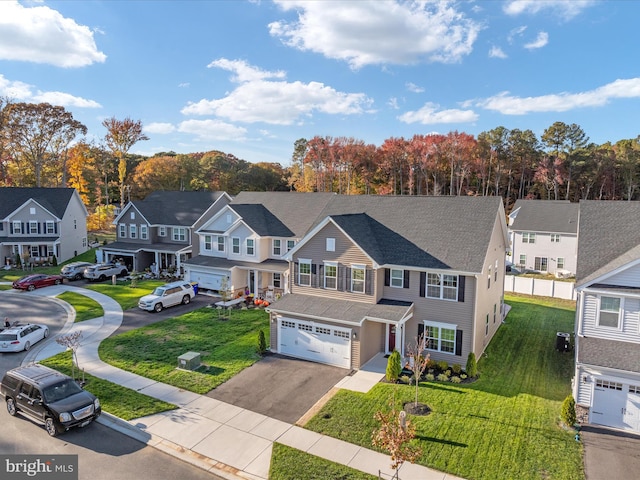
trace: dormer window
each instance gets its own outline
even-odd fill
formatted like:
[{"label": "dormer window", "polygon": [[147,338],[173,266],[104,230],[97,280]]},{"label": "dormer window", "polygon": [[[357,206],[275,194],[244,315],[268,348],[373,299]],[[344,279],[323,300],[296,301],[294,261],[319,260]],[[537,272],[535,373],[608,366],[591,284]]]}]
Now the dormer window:
[{"label": "dormer window", "polygon": [[133,212],[130,212],[130,218],[131,220],[135,220],[135,212],[131,211]]},{"label": "dormer window", "polygon": [[335,238],[326,238],[326,251],[329,252],[335,252]]}]

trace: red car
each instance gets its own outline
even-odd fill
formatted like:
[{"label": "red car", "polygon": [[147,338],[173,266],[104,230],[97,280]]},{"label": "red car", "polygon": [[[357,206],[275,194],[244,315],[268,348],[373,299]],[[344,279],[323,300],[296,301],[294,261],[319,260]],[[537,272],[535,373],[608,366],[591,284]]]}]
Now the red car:
[{"label": "red car", "polygon": [[19,279],[13,282],[12,286],[14,289],[27,290],[31,291],[37,288],[53,285],[58,285],[63,283],[63,277],[59,275],[34,274],[30,274]]}]

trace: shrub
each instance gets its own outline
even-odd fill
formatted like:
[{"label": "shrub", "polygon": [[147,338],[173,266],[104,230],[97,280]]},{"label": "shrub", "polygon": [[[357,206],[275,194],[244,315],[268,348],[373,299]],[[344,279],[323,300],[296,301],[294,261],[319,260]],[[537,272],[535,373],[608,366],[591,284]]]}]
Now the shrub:
[{"label": "shrub", "polygon": [[465,374],[461,374],[460,377],[463,381],[465,379],[469,377]]},{"label": "shrub", "polygon": [[451,369],[448,369],[443,372],[447,377],[450,377],[452,373]]},{"label": "shrub", "polygon": [[262,355],[266,352],[267,348],[266,342],[265,335],[263,330],[260,330],[258,336],[258,352],[261,356]]},{"label": "shrub", "polygon": [[561,419],[566,425],[570,427],[574,425],[577,420],[575,406],[575,401],[572,395],[568,395],[565,399],[562,404],[561,411]]},{"label": "shrub", "polygon": [[397,381],[398,377],[399,377],[402,370],[402,365],[400,353],[395,349],[391,354],[388,359],[386,370],[386,379],[389,381]]},{"label": "shrub", "polygon": [[411,377],[407,375],[404,375],[400,377],[400,380],[402,383],[409,384],[411,383]]},{"label": "shrub", "polygon": [[433,369],[436,368],[437,364],[436,360],[430,359],[427,361],[426,367],[428,371]]},{"label": "shrub", "polygon": [[456,374],[460,374],[462,370],[462,368],[460,364],[453,364],[452,367],[452,371]]},{"label": "shrub", "polygon": [[461,383],[461,378],[457,376],[452,376],[450,380],[451,382],[457,384]]},{"label": "shrub", "polygon": [[425,375],[425,380],[428,381],[433,381],[435,380],[435,376],[431,373],[427,373],[429,374]]},{"label": "shrub", "polygon": [[466,367],[466,371],[468,375],[468,376],[472,378],[477,376],[477,363],[475,355],[473,352],[470,352],[468,356]]},{"label": "shrub", "polygon": [[448,362],[444,360],[442,360],[437,362],[437,366],[439,370],[443,371],[447,370],[448,366]]},{"label": "shrub", "polygon": [[439,374],[437,377],[437,380],[440,381],[445,382],[449,380],[449,377],[447,375],[443,374]]}]

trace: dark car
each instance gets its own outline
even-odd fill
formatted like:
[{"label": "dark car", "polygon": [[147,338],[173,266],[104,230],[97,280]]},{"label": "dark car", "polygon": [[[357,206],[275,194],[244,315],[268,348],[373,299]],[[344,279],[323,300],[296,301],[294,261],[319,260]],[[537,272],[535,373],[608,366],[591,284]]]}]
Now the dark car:
[{"label": "dark car", "polygon": [[100,416],[101,408],[99,400],[92,394],[83,389],[75,380],[57,371],[39,364],[30,365],[16,368],[7,372],[0,383],[0,394],[4,397],[8,413],[13,416],[19,413],[43,425],[50,436],[55,436],[74,427],[85,427]]},{"label": "dark car", "polygon": [[46,286],[63,284],[63,277],[59,275],[35,274],[30,274],[19,279],[13,282],[12,286],[14,289],[27,290],[31,291]]}]

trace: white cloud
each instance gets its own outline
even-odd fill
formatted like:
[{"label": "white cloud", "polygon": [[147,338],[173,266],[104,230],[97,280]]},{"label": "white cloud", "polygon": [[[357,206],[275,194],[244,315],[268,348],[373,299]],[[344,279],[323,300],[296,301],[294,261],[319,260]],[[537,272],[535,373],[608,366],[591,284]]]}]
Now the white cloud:
[{"label": "white cloud", "polygon": [[25,100],[31,98],[32,94],[32,89],[31,85],[18,81],[11,81],[7,79],[0,73],[0,96],[7,97],[10,99],[21,100]]},{"label": "white cloud", "polygon": [[548,43],[549,37],[547,32],[539,32],[535,40],[532,42],[525,44],[524,47],[531,50],[541,48],[547,45]]},{"label": "white cloud", "polygon": [[640,78],[633,78],[629,79],[620,79],[593,90],[576,93],[569,93],[565,92],[534,97],[519,97],[513,96],[508,92],[503,92],[498,95],[473,103],[477,106],[490,110],[497,111],[506,115],[522,115],[540,112],[562,112],[580,108],[602,106],[615,99],[628,98],[640,98]]},{"label": "white cloud", "polygon": [[190,84],[189,82],[181,82],[183,83],[179,83],[178,86],[180,88],[187,88],[191,85]]},{"label": "white cloud", "polygon": [[396,97],[392,97],[387,101],[387,105],[391,108],[395,110],[398,110],[399,108],[398,104],[398,100]]},{"label": "white cloud", "polygon": [[87,27],[76,23],[73,19],[65,18],[58,12],[46,6],[25,7],[16,1],[0,1],[0,59],[50,64],[61,67],[81,67],[97,62],[103,63],[107,56],[97,49],[91,30]]},{"label": "white cloud", "polygon": [[428,101],[423,107],[416,111],[409,111],[398,117],[399,120],[408,124],[419,123],[424,125],[431,124],[456,123],[469,123],[478,120],[478,115],[471,110],[461,110],[457,109],[439,110],[439,105]]},{"label": "white cloud", "polygon": [[281,39],[287,45],[301,50],[319,53],[328,58],[346,61],[354,70],[367,65],[398,64],[413,64],[425,59],[435,62],[459,62],[462,57],[471,53],[473,45],[481,28],[479,24],[467,18],[449,2],[402,2],[394,0],[367,0],[332,2],[328,4],[320,1],[292,0],[274,0],[285,11],[295,10],[299,13],[296,21],[279,21],[269,24],[270,34]]},{"label": "white cloud", "polygon": [[65,107],[92,108],[101,108],[102,106],[98,102],[71,95],[67,93],[54,91],[42,92],[33,93],[33,86],[19,81],[10,81],[0,74],[0,95],[15,101],[21,101],[39,103],[48,103]]},{"label": "white cloud", "polygon": [[411,82],[407,82],[406,85],[407,90],[408,90],[414,93],[421,93],[425,91],[425,89]]},{"label": "white cloud", "polygon": [[168,134],[173,132],[177,129],[173,124],[169,123],[154,122],[144,126],[143,128],[146,133],[159,134]]},{"label": "white cloud", "polygon": [[584,10],[595,4],[595,0],[510,0],[504,4],[503,11],[508,15],[514,16],[522,14],[536,14],[546,10],[561,16],[564,20],[568,20],[578,15]]},{"label": "white cloud", "polygon": [[517,37],[522,37],[527,28],[526,26],[521,26],[515,28],[510,31],[508,37],[507,37],[509,44],[513,43],[514,39]]},{"label": "white cloud", "polygon": [[318,82],[304,83],[300,82],[270,81],[264,79],[273,77],[278,78],[284,76],[284,72],[266,72],[248,65],[241,61],[230,61],[224,59],[209,64],[234,72],[233,80],[242,83],[235,89],[222,98],[213,100],[203,99],[197,102],[189,102],[180,112],[186,115],[214,115],[233,121],[249,123],[262,122],[278,125],[290,125],[300,121],[301,117],[310,116],[315,112],[346,115],[363,113],[372,101],[363,93],[344,93]]},{"label": "white cloud", "polygon": [[178,132],[193,134],[202,140],[233,141],[245,140],[247,131],[245,128],[235,126],[218,120],[209,119],[207,120],[187,120],[180,123],[178,127]]},{"label": "white cloud", "polygon": [[506,59],[507,55],[501,48],[496,46],[492,46],[489,52],[488,56],[491,58],[495,58]]}]

